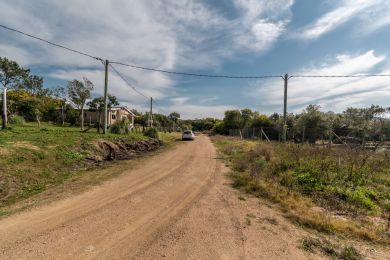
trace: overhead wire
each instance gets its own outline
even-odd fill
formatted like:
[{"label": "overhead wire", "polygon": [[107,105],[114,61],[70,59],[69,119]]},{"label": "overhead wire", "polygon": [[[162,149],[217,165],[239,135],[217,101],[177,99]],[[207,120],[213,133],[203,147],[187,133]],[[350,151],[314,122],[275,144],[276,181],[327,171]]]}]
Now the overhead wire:
[{"label": "overhead wire", "polygon": [[356,75],[291,75],[291,77],[296,78],[355,78],[374,77],[390,77],[390,74],[360,74]]},{"label": "overhead wire", "polygon": [[123,63],[123,62],[114,61],[110,61],[110,63],[128,67],[144,70],[151,71],[159,72],[163,73],[180,75],[189,76],[202,77],[215,78],[219,78],[240,79],[252,79],[273,78],[279,78],[283,76],[270,75],[260,76],[243,76],[225,75],[205,74],[190,73],[184,72],[165,70],[147,67],[140,66],[132,64]]},{"label": "overhead wire", "polygon": [[137,93],[142,96],[148,99],[151,97],[148,97],[148,96],[141,92],[122,75],[113,65],[109,64],[109,65],[114,72],[115,73],[130,87]]},{"label": "overhead wire", "polygon": [[93,59],[101,61],[102,59],[98,57],[94,56],[84,52],[73,49],[57,43],[52,42],[42,38],[32,35],[10,27],[0,24],[0,27],[7,30],[12,31],[17,33],[46,43],[63,49],[79,54]]},{"label": "overhead wire", "polygon": [[[202,77],[217,78],[240,79],[252,79],[275,78],[279,78],[284,76],[278,75],[247,76],[226,75],[204,74],[192,73],[159,69],[155,68],[146,67],[133,64],[130,64],[117,61],[109,61],[110,65],[114,64],[144,70],[164,73],[180,75]],[[103,59],[99,57],[62,45],[42,38],[37,36],[32,35],[28,33],[0,24],[0,28],[15,32],[34,39],[44,42],[53,46],[57,47],[91,58],[99,61],[103,61]],[[291,75],[290,78],[294,77],[295,78],[350,78],[373,77],[390,77],[390,74],[363,74],[361,75]],[[117,70],[111,66],[116,72]],[[145,95],[141,94],[142,95],[145,97]],[[130,85],[134,88],[130,83]]]},{"label": "overhead wire", "polygon": [[[114,73],[118,75],[127,85],[133,89],[136,93],[149,100],[152,97],[150,97],[146,95],[140,91],[132,84],[112,65],[110,63],[109,65]],[[156,106],[157,104],[157,108],[163,112],[167,112],[165,110],[161,108],[159,104],[158,105],[156,101],[153,97],[152,100],[152,101]]]}]

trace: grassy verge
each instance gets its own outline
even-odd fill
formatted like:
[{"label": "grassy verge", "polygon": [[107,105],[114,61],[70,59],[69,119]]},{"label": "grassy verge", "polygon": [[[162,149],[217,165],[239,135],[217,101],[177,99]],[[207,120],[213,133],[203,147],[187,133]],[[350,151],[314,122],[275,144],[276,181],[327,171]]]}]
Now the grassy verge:
[{"label": "grassy verge", "polygon": [[390,162],[388,153],[375,153],[368,151],[337,149],[333,150],[288,144],[273,144],[241,140],[217,136],[212,138],[222,155],[230,165],[232,170],[230,176],[233,181],[233,186],[260,197],[264,197],[278,203],[288,218],[299,224],[322,232],[354,237],[379,242],[390,243],[390,237],[388,223],[388,205],[390,197]]},{"label": "grassy verge", "polygon": [[[15,203],[59,186],[67,186],[71,182],[72,186],[93,184],[118,174],[125,168],[129,166],[124,162],[116,162],[114,168],[108,165],[97,167],[88,163],[85,159],[91,152],[94,147],[90,144],[95,141],[103,139],[110,141],[121,141],[128,144],[143,140],[147,140],[148,138],[138,133],[133,133],[126,135],[121,135],[109,134],[105,135],[99,134],[95,130],[91,130],[85,133],[80,132],[79,128],[54,126],[49,124],[44,124],[39,128],[34,125],[27,124],[22,126],[13,126],[9,129],[0,132],[0,215],[8,214],[10,212],[9,208]],[[164,134],[163,139],[163,144],[167,146],[172,145],[176,137],[174,135]]]}]

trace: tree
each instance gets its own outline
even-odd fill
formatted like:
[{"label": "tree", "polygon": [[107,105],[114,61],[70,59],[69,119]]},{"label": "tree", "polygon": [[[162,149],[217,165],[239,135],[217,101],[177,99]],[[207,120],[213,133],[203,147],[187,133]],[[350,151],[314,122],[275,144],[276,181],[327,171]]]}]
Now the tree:
[{"label": "tree", "polygon": [[27,75],[29,74],[23,76],[23,82],[19,83],[16,89],[23,90],[33,95],[40,96],[50,96],[53,92],[48,89],[43,87],[43,78],[35,75]]},{"label": "tree", "polygon": [[265,115],[260,114],[256,112],[255,111],[254,116],[252,122],[251,127],[257,128],[266,127],[270,127],[272,123],[270,119]]},{"label": "tree", "polygon": [[214,125],[212,129],[211,130],[213,134],[226,134],[225,131],[224,121],[217,120]]},{"label": "tree", "polygon": [[227,110],[226,112],[225,110],[225,115],[223,120],[224,122],[225,132],[228,132],[229,129],[241,129],[241,124],[242,126],[241,119],[241,112],[238,110]]},{"label": "tree", "polygon": [[330,126],[326,120],[326,115],[320,111],[320,106],[310,104],[312,105],[308,105],[301,115],[299,117],[295,125],[297,132],[302,133],[304,130],[306,136],[309,143],[314,144],[316,140],[324,135],[328,131]]},{"label": "tree", "polygon": [[77,80],[76,79],[68,83],[68,95],[70,99],[77,107],[80,111],[81,119],[81,130],[84,130],[84,107],[86,103],[86,100],[90,98],[91,96],[91,91],[92,91],[94,87],[93,83],[86,78],[83,78],[84,82],[84,83]]},{"label": "tree", "polygon": [[[25,75],[28,74],[29,70],[26,70],[22,68],[14,61],[9,60],[6,58],[1,58],[0,56],[0,82],[4,88],[15,88],[22,80]],[[6,111],[2,111],[3,129],[5,129],[7,124],[6,120],[7,114],[6,116]]]},{"label": "tree", "polygon": [[168,117],[171,121],[175,122],[176,125],[177,123],[180,118],[180,114],[176,112],[172,112],[172,113],[168,115]]},{"label": "tree", "polygon": [[37,121],[39,128],[41,125],[41,117],[43,113],[42,110],[43,108],[43,104],[42,100],[36,97],[29,97],[29,98],[22,100],[19,106],[19,111],[20,109],[21,114],[29,120],[35,120]]},{"label": "tree", "polygon": [[65,113],[67,97],[67,92],[65,88],[61,86],[57,87],[52,90],[52,95],[58,99],[61,100],[61,123],[63,127],[65,123]]},{"label": "tree", "polygon": [[247,108],[241,110],[241,128],[246,128],[251,126],[253,120],[254,114],[254,113],[251,109]]},{"label": "tree", "polygon": [[[99,120],[97,128],[98,130],[98,132],[100,132],[101,122],[101,113],[103,112],[104,108],[104,97],[98,97],[87,103],[88,106],[90,111],[97,111],[98,113]],[[107,99],[107,105],[108,109],[109,109],[114,106],[118,106],[119,104],[118,100],[117,100],[116,96],[115,96],[108,94]]]},{"label": "tree", "polygon": [[3,86],[5,88],[9,88],[13,89],[18,87],[29,72],[29,70],[24,69],[18,65],[18,63],[14,61],[3,58],[0,57],[0,82]]}]

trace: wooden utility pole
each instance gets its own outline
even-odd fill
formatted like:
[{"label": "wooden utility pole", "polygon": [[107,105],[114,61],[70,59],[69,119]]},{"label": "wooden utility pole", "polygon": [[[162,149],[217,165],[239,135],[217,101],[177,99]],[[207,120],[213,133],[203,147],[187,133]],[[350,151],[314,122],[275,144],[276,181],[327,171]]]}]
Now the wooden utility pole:
[{"label": "wooden utility pole", "polygon": [[104,124],[103,133],[106,134],[107,132],[108,117],[108,113],[107,109],[108,107],[107,102],[107,98],[108,80],[108,70],[109,62],[107,59],[105,62],[105,74],[104,91]]},{"label": "wooden utility pole", "polygon": [[149,126],[152,127],[153,125],[153,99],[151,96],[150,102],[150,106],[149,121]]},{"label": "wooden utility pole", "polygon": [[283,134],[282,138],[283,142],[286,142],[287,136],[287,96],[288,78],[289,80],[288,74],[285,74],[284,78],[284,102],[283,119]]},{"label": "wooden utility pole", "polygon": [[2,103],[3,103],[2,120],[3,120],[2,125],[2,129],[6,129],[7,127],[7,88],[4,88],[3,93]]}]

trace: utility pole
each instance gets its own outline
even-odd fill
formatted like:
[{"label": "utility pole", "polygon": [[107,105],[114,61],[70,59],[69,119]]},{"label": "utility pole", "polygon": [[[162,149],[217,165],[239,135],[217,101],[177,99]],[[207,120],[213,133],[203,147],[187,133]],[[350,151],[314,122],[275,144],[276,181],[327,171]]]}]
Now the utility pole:
[{"label": "utility pole", "polygon": [[108,80],[108,71],[109,61],[107,60],[105,60],[105,74],[104,91],[104,124],[103,133],[105,134],[107,133],[108,113],[107,109],[108,107],[107,102],[107,98]]},{"label": "utility pole", "polygon": [[2,129],[6,129],[7,127],[7,88],[4,88],[3,95],[2,104],[3,102],[3,106],[2,121],[3,119],[2,125]]},{"label": "utility pole", "polygon": [[284,82],[284,102],[283,119],[283,134],[282,138],[283,142],[286,142],[287,138],[287,96],[288,78],[289,80],[288,74],[285,74],[284,78],[283,76]]},{"label": "utility pole", "polygon": [[149,127],[152,127],[153,125],[153,99],[151,96],[150,102],[150,106],[149,121]]}]

